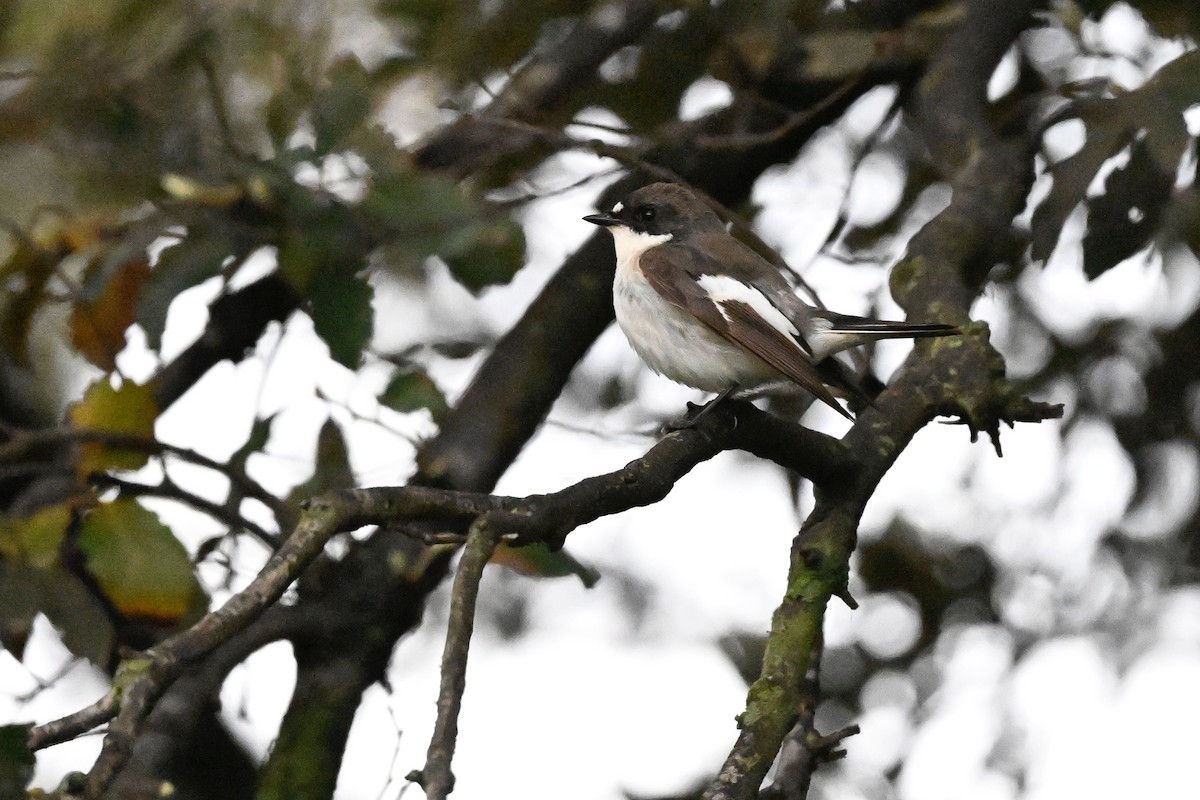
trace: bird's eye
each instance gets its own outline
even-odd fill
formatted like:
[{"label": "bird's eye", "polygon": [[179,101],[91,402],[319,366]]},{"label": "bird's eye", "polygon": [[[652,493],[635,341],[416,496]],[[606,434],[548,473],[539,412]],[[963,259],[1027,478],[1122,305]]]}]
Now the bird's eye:
[{"label": "bird's eye", "polygon": [[656,216],[656,211],[653,207],[643,206],[636,210],[636,217],[642,222],[649,222],[654,220]]}]

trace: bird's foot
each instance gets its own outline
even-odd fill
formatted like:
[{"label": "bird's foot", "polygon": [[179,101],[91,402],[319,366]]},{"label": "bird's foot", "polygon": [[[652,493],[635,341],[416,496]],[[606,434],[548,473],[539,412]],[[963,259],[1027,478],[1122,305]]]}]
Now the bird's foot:
[{"label": "bird's foot", "polygon": [[703,405],[699,405],[689,402],[687,404],[687,411],[682,417],[666,422],[663,426],[663,433],[667,434],[689,429],[695,427],[704,414],[712,405],[712,401]]},{"label": "bird's foot", "polygon": [[693,428],[714,408],[718,406],[735,392],[739,388],[739,384],[733,384],[721,392],[708,402],[701,405],[687,402],[687,411],[683,417],[666,423],[664,427],[664,434]]}]

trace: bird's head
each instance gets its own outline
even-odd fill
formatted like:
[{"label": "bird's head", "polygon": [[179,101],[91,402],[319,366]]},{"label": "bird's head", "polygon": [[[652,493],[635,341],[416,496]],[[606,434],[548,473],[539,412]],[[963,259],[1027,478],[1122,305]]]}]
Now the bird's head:
[{"label": "bird's head", "polygon": [[610,212],[585,216],[584,220],[610,229],[626,228],[634,233],[657,237],[667,235],[676,241],[697,234],[723,231],[724,227],[716,213],[703,201],[684,187],[668,183],[655,183],[636,190],[614,206]]}]

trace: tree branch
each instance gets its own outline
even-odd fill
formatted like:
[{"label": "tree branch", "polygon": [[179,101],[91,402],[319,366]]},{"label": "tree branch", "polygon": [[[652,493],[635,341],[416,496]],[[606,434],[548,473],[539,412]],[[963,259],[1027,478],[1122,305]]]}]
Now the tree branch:
[{"label": "tree branch", "polygon": [[[901,371],[872,407],[863,410],[842,443],[859,459],[846,480],[817,486],[815,506],[793,543],[786,595],[774,615],[761,676],[750,688],[746,710],[739,718],[740,736],[720,772],[704,794],[705,800],[749,800],[756,797],[767,771],[796,720],[805,672],[817,655],[827,600],[845,592],[849,561],[863,508],[884,474],[918,430],[938,412],[952,409],[967,395],[981,403],[971,411],[994,428],[981,409],[1008,408],[1012,389],[1002,382],[1003,363],[986,342],[986,326],[971,325],[962,338],[917,344]],[[999,236],[1009,236],[1011,219],[1019,209],[1033,178],[1025,165],[1030,142],[1021,140],[982,150],[972,150],[962,172],[968,192],[955,181],[955,203],[923,228],[892,277],[893,293],[913,318],[966,320],[970,302],[983,282],[964,279]],[[966,92],[966,98],[978,97],[1002,52],[1031,19],[1036,1],[1007,5],[1001,25],[984,24],[990,2],[972,0],[965,23],[945,44],[931,75],[965,72],[983,83]],[[967,122],[953,127],[959,135],[970,128],[969,142],[992,141],[981,105],[971,99],[956,109]],[[952,162],[962,153],[940,128],[932,135],[933,147],[946,142],[946,162]],[[929,260],[925,247],[953,248],[954,257]],[[981,172],[994,180],[985,187],[976,182]],[[963,385],[979,387],[978,395],[963,391]],[[937,88],[935,78],[921,88]]]},{"label": "tree branch", "polygon": [[536,56],[524,66],[482,113],[463,118],[437,132],[419,146],[415,154],[416,163],[425,168],[445,171],[461,177],[486,169],[504,157],[527,149],[539,139],[527,132],[509,128],[502,131],[478,124],[481,119],[509,119],[536,122],[584,85],[604,61],[620,48],[637,40],[670,4],[648,0],[610,0],[597,4],[562,41]]},{"label": "tree branch", "polygon": [[[537,426],[577,360],[611,319],[608,287],[611,282],[610,244],[594,236],[574,266],[563,269],[514,331],[496,348],[438,438],[422,452],[421,480],[457,488],[489,489]],[[408,628],[401,621],[415,614],[427,588],[436,584],[445,561],[445,550],[434,550],[429,557],[414,555],[413,559],[426,565],[420,580],[394,572],[383,581],[328,581],[334,592],[301,593],[307,607],[355,606],[369,582],[374,595],[368,625],[380,628],[379,634],[337,653],[337,665],[327,657],[320,666],[334,670],[354,662],[354,672],[364,688],[376,679],[397,636]],[[674,156],[687,167],[684,175],[730,204],[739,203],[762,168],[791,155],[815,130],[837,116],[867,85],[863,85],[802,125],[789,126],[785,136],[772,136],[752,142],[753,148],[725,153],[709,147],[701,160],[678,146],[667,147],[655,158],[670,165]],[[213,342],[200,341],[160,377],[162,398],[173,399],[188,382],[180,376],[200,374],[223,357],[239,357],[225,343],[229,338],[220,325],[247,327],[247,322],[263,315],[248,302],[243,315],[214,313],[210,326]],[[382,530],[333,569],[353,572],[366,562],[385,563],[401,550],[392,531]],[[319,694],[319,679],[311,692],[302,689],[315,665],[302,663],[296,698],[333,704],[333,696]],[[695,131],[720,135],[730,122],[727,115],[715,115],[708,121],[695,124]],[[352,714],[359,698],[351,691],[335,700]],[[765,434],[747,449],[780,451]],[[293,717],[289,709],[273,759],[286,750],[285,731]],[[364,617],[360,612],[334,618],[353,619],[353,628],[361,636]],[[414,610],[398,615],[397,604],[408,604]],[[286,303],[272,313],[286,315],[291,307]],[[673,129],[667,139],[674,144],[679,132]],[[776,123],[768,122],[761,130],[772,130]],[[260,332],[265,319],[254,323]]]},{"label": "tree branch", "polygon": [[284,321],[298,307],[299,301],[295,293],[282,277],[273,273],[235,292],[223,296],[210,305],[208,322],[202,336],[160,371],[154,378],[155,401],[159,410],[165,410],[194,385],[198,379],[223,360],[238,362],[253,348],[271,321]]},{"label": "tree branch", "polygon": [[66,428],[22,430],[15,433],[10,440],[0,446],[0,462],[13,462],[36,457],[48,446],[75,443],[100,443],[117,449],[130,450],[153,455],[176,457],[185,462],[210,469],[224,476],[244,497],[259,501],[271,511],[281,529],[285,528],[293,515],[286,503],[269,492],[243,470],[228,463],[215,460],[190,449],[165,443],[153,438],[109,431]]},{"label": "tree branch", "polygon": [[467,660],[474,623],[475,608],[484,568],[493,555],[497,541],[491,517],[484,514],[472,525],[456,573],[452,590],[448,632],[444,647],[435,726],[427,752],[426,764],[422,770],[410,774],[408,778],[422,786],[429,800],[444,800],[453,789],[454,781],[451,765],[458,732],[458,718],[465,689]]},{"label": "tree branch", "polygon": [[[160,695],[193,664],[242,631],[242,642],[255,640],[246,627],[275,602],[335,533],[369,525],[385,526],[413,520],[428,520],[471,525],[477,546],[456,582],[456,632],[447,645],[447,663],[465,670],[465,650],[469,638],[475,588],[485,553],[499,536],[559,544],[571,530],[597,518],[659,501],[697,464],[736,444],[740,417],[753,422],[762,413],[748,406],[707,415],[696,428],[673,433],[654,445],[645,455],[615,472],[586,479],[555,493],[513,498],[412,486],[349,490],[316,498],[305,507],[296,528],[249,586],[187,630],[122,663],[112,691],[90,708],[31,730],[29,744],[36,749],[60,742],[112,719],[100,756],[88,777],[88,797],[100,797],[128,759],[142,725]],[[455,723],[444,715],[456,714],[462,687],[461,675],[451,670],[443,695],[442,743],[452,748]],[[831,454],[835,448],[815,434],[792,433]],[[223,663],[237,663],[227,653]],[[440,763],[436,754],[430,758],[435,767]]]},{"label": "tree branch", "polygon": [[278,548],[280,543],[279,537],[225,505],[219,504],[183,489],[168,479],[154,485],[132,481],[106,474],[94,475],[91,482],[95,485],[113,487],[119,490],[122,496],[133,497],[156,497],[175,501],[204,513],[234,530],[241,528],[251,534],[267,547],[273,550]]},{"label": "tree branch", "polygon": [[[611,287],[614,262],[609,239],[595,234],[558,271],[515,326],[498,343],[434,438],[418,453],[418,473],[413,483],[488,492],[534,433],[580,358],[612,320]],[[355,639],[339,642],[337,657],[301,666],[296,694],[281,727],[280,739],[262,773],[267,782],[277,777],[285,796],[295,771],[288,766],[288,729],[311,717],[352,718],[360,699],[355,693],[320,693],[320,676],[305,677],[315,669],[361,681],[359,693],[381,676],[396,640],[420,619],[420,603],[446,570],[448,549],[418,550],[398,532],[384,527],[330,569],[342,578],[328,576],[314,592],[302,592],[302,602],[340,607]],[[748,116],[723,111],[684,125],[667,126],[655,140],[667,142],[648,153],[645,160],[676,172],[727,205],[735,206],[744,201],[762,169],[790,158],[817,130],[837,117],[872,85],[865,81],[801,125],[746,150],[711,149],[700,153],[689,144],[695,135],[719,135],[736,130],[775,130],[780,122],[778,115],[766,115],[762,104]],[[747,430],[747,449],[773,453],[782,460],[782,447],[759,425],[754,436]],[[400,561],[415,567],[403,570],[382,571],[376,565]],[[636,177],[611,190],[614,195],[636,184]],[[327,739],[323,748],[332,759],[338,747]],[[465,126],[480,119],[478,115],[455,124]],[[481,124],[495,136],[508,134]]]},{"label": "tree branch", "polygon": [[344,500],[334,497],[314,501],[304,513],[296,529],[247,588],[234,596],[222,607],[209,613],[190,628],[165,640],[138,657],[124,661],[118,671],[112,690],[89,708],[65,718],[32,729],[29,738],[31,748],[38,749],[92,729],[107,718],[112,720],[101,753],[88,778],[88,797],[99,797],[128,757],[141,722],[151,710],[156,699],[179,675],[184,668],[230,638],[277,600],[300,571],[320,552],[328,538],[342,528],[352,516]]}]

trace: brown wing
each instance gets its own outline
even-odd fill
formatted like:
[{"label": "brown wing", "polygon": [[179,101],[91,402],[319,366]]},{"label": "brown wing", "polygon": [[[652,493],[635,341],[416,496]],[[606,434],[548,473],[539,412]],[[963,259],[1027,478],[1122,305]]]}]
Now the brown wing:
[{"label": "brown wing", "polygon": [[825,386],[821,376],[799,348],[794,339],[779,331],[761,318],[749,305],[736,301],[723,301],[719,304],[725,313],[728,324],[727,332],[717,332],[742,346],[847,418],[854,419],[837,401]]},{"label": "brown wing", "polygon": [[805,354],[799,341],[767,323],[748,305],[739,301],[721,301],[720,308],[695,281],[699,276],[707,274],[722,274],[721,266],[702,249],[681,244],[670,244],[652,248],[641,255],[639,267],[657,293],[670,303],[690,313],[724,339],[738,345],[759,358],[847,418],[853,418],[834,398]]}]

